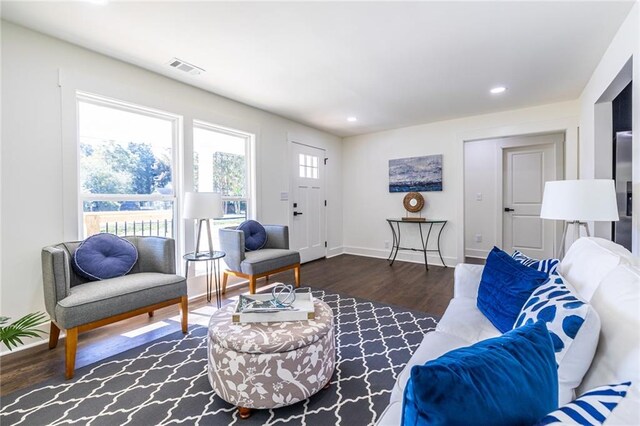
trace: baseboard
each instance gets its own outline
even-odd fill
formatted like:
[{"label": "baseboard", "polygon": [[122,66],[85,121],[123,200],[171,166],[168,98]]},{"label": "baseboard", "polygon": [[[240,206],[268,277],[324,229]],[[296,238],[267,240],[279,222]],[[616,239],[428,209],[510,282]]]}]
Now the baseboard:
[{"label": "baseboard", "polygon": [[340,246],[340,247],[329,248],[327,251],[326,257],[327,259],[330,258],[344,254],[344,247]]},{"label": "baseboard", "polygon": [[489,250],[475,249],[471,249],[467,248],[466,250],[465,248],[465,257],[469,257],[476,258],[486,259],[489,253]]},{"label": "baseboard", "polygon": [[[390,249],[386,250],[374,249],[359,247],[344,246],[344,254],[348,254],[383,259],[387,259],[389,255]],[[414,252],[406,252],[400,251],[395,260],[401,261],[424,264],[424,257],[422,253]],[[442,263],[437,253],[428,253],[427,258],[429,265],[442,266]],[[444,256],[445,266],[454,267],[458,262],[457,258]]]}]

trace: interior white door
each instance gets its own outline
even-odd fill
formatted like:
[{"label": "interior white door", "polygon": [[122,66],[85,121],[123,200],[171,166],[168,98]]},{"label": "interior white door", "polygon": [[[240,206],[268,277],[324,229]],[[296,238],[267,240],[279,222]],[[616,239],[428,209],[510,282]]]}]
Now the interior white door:
[{"label": "interior white door", "polygon": [[290,211],[292,215],[290,221],[290,241],[292,249],[299,250],[301,257],[301,262],[306,262],[326,256],[326,222],[325,217],[326,203],[324,189],[324,165],[325,151],[320,149],[297,143],[291,142],[291,182]]},{"label": "interior white door", "polygon": [[541,259],[553,257],[554,252],[555,228],[554,221],[540,219],[540,213],[545,181],[556,179],[555,145],[550,144],[503,149],[503,249],[510,253],[514,250],[518,250],[531,257]]}]

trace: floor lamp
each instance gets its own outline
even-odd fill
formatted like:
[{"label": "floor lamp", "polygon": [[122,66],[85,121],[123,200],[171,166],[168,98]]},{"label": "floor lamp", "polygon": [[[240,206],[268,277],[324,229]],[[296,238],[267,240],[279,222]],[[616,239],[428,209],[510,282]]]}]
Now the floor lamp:
[{"label": "floor lamp", "polygon": [[563,220],[564,224],[562,238],[557,250],[557,254],[559,258],[565,254],[566,237],[568,226],[573,224],[574,241],[580,237],[580,227],[585,227],[586,235],[590,236],[588,221],[619,221],[614,181],[607,179],[585,179],[578,180],[547,181],[545,185],[540,216],[542,219]]},{"label": "floor lamp", "polygon": [[198,229],[195,252],[196,257],[208,254],[200,252],[200,242],[203,223],[206,223],[209,248],[208,255],[212,255],[213,250],[210,221],[210,219],[220,218],[223,214],[222,199],[221,194],[209,192],[185,192],[183,218],[188,219],[194,219],[198,221]]}]

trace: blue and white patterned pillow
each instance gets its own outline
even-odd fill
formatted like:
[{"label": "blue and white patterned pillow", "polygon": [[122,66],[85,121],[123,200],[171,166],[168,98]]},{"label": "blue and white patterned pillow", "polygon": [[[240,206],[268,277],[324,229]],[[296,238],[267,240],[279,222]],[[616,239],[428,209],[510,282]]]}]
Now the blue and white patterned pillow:
[{"label": "blue and white patterned pillow", "polygon": [[551,274],[549,281],[536,289],[523,306],[514,326],[516,328],[522,325],[535,323],[539,320],[544,320],[547,324],[548,329],[554,345],[557,363],[560,364],[568,348],[578,333],[585,319],[588,309],[588,305],[576,297],[571,290],[567,288],[560,276]]},{"label": "blue and white patterned pillow", "polygon": [[557,274],[557,267],[559,266],[560,260],[555,258],[540,260],[531,258],[516,249],[512,255],[513,259],[524,265],[535,269],[539,271],[545,272],[550,275]]},{"label": "blue and white patterned pillow", "polygon": [[572,425],[602,425],[614,409],[626,395],[631,382],[624,383],[601,386],[585,393],[580,397],[573,401],[548,414],[537,424],[541,426],[553,424]]}]

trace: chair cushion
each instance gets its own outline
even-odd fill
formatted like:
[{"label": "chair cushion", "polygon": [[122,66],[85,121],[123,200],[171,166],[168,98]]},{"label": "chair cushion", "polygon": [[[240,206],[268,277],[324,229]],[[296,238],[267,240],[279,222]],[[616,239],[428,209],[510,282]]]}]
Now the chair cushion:
[{"label": "chair cushion", "polygon": [[436,326],[436,330],[454,335],[468,342],[468,344],[473,344],[485,339],[496,337],[502,334],[480,311],[476,305],[476,299],[464,297],[455,297],[450,302],[443,316]]},{"label": "chair cushion", "polygon": [[90,280],[104,280],[125,275],[131,271],[138,258],[138,253],[136,247],[129,241],[112,234],[104,233],[100,233],[89,237],[80,244],[73,254],[72,266],[76,272],[83,277]]},{"label": "chair cushion", "polygon": [[252,220],[247,220],[238,226],[237,230],[241,230],[244,232],[245,240],[245,249],[248,251],[252,251],[259,250],[264,247],[267,241],[267,234],[265,229],[259,222]]},{"label": "chair cushion", "polygon": [[57,322],[64,328],[69,328],[88,323],[133,310],[187,295],[186,278],[177,275],[147,272],[127,275],[110,279],[103,282],[90,282],[72,287],[68,296],[57,303],[55,310]]},{"label": "chair cushion", "polygon": [[574,289],[558,275],[551,275],[549,282],[544,284],[534,291],[523,307],[514,328],[542,320],[546,322],[551,337],[554,344],[555,356],[558,365],[559,395],[559,404],[566,404],[574,398],[574,390],[579,385],[590,366],[599,341],[600,321],[598,314],[590,305],[579,299]]},{"label": "chair cushion", "polygon": [[504,333],[512,328],[519,314],[522,307],[534,290],[548,279],[547,274],[528,267],[516,261],[509,255],[495,246],[486,261],[478,291],[477,307],[497,329]]},{"label": "chair cushion", "polygon": [[521,263],[526,266],[533,268],[539,271],[545,272],[548,274],[555,274],[560,263],[559,259],[552,258],[548,259],[540,260],[529,257],[523,253],[517,250],[516,249],[512,255],[513,259]]},{"label": "chair cushion", "polygon": [[245,258],[241,263],[241,272],[250,275],[255,275],[267,273],[274,270],[299,263],[300,263],[300,254],[296,251],[280,249],[262,249],[260,250],[246,253]]},{"label": "chair cushion", "polygon": [[545,323],[541,321],[508,332],[499,337],[480,342],[472,346],[454,350],[421,366],[414,366],[405,390],[402,420],[403,426],[427,425],[457,425],[470,424],[516,425],[533,424],[557,407],[557,375],[553,347]]}]

